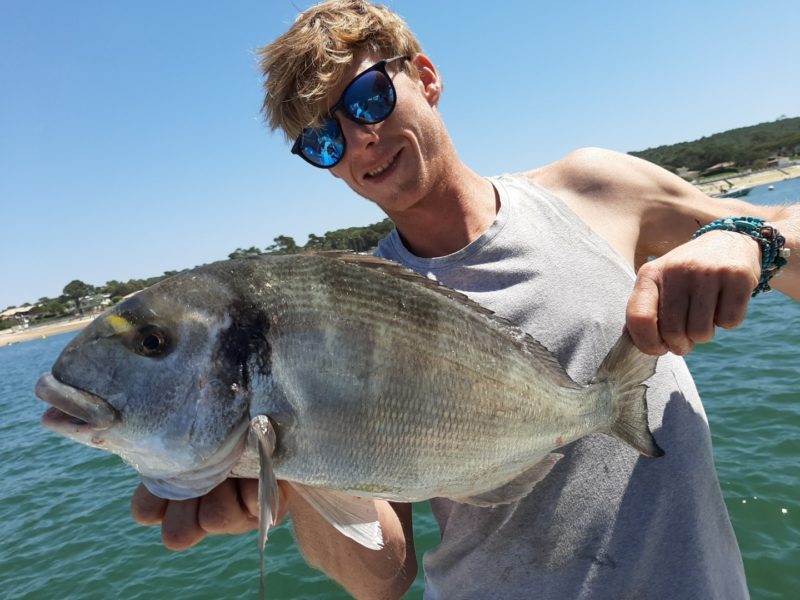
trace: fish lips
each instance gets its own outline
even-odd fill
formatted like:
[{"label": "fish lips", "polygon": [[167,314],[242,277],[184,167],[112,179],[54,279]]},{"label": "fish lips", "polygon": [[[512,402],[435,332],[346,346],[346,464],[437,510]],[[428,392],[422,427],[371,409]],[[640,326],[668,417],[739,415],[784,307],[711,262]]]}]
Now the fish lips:
[{"label": "fish lips", "polygon": [[36,397],[53,406],[42,415],[42,425],[56,432],[69,437],[77,437],[87,433],[106,430],[110,428],[120,420],[119,412],[108,402],[96,395],[61,382],[51,373],[46,373],[40,377],[35,388]]}]

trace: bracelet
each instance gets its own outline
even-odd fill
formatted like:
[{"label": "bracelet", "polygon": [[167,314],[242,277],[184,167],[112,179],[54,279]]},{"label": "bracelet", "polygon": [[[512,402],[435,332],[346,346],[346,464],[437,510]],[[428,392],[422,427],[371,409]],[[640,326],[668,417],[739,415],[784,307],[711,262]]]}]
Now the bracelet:
[{"label": "bracelet", "polygon": [[705,233],[715,230],[721,230],[732,231],[747,235],[756,240],[760,244],[762,252],[761,263],[761,275],[759,281],[752,294],[754,296],[761,292],[767,292],[771,290],[769,282],[787,262],[791,250],[785,247],[785,239],[776,228],[760,218],[743,216],[718,219],[701,228],[693,234],[691,239],[694,239]]}]

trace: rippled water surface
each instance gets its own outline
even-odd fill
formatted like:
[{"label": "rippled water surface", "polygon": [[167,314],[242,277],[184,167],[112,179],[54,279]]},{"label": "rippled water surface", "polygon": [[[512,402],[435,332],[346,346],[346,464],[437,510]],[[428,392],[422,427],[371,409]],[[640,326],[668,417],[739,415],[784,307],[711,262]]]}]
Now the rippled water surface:
[{"label": "rippled water surface", "polygon": [[[31,393],[37,377],[48,369],[73,333],[0,348],[0,598],[129,598],[207,599],[257,597],[258,587],[258,558],[256,535],[209,539],[187,553],[172,553],[162,548],[158,529],[136,526],[129,516],[129,497],[138,482],[133,471],[116,458],[57,437],[38,425],[43,406]],[[800,586],[800,305],[774,293],[753,301],[744,327],[717,335],[717,339],[687,357],[704,402],[713,434],[716,465],[743,556],[753,598],[790,598]],[[287,527],[272,532],[267,550],[269,572],[267,586],[269,599],[347,597],[324,577],[309,569],[296,551]],[[777,185],[773,191],[757,187],[749,199],[760,203],[800,199],[800,179]],[[437,542],[437,526],[424,506],[416,507],[415,526],[420,552]],[[407,597],[420,598],[423,583],[419,579]]]}]

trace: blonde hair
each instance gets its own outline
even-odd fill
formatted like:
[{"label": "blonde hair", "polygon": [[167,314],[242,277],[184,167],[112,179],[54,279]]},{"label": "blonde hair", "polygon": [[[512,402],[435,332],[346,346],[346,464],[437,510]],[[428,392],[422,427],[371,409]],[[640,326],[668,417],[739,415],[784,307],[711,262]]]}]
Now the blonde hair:
[{"label": "blonde hair", "polygon": [[[357,55],[364,50],[385,58],[401,55],[413,57],[422,51],[421,46],[401,17],[384,6],[374,5],[364,0],[329,0],[312,7],[299,15],[288,31],[271,43],[258,50],[259,65],[265,78],[264,86],[265,94],[262,110],[271,129],[281,129],[289,139],[296,138],[305,127],[318,125],[326,109],[324,103],[332,90],[351,67]],[[408,61],[402,61],[407,69]]]}]

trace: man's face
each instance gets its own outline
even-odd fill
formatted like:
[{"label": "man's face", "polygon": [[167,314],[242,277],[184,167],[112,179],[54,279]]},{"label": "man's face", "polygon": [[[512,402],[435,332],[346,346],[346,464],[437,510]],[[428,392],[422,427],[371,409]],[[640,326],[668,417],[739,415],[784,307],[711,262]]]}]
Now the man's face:
[{"label": "man's face", "polygon": [[[444,128],[436,110],[439,86],[438,75],[425,57],[417,57],[413,60],[428,70],[416,77],[411,76],[400,68],[402,61],[395,61],[391,66],[389,72],[396,90],[397,100],[394,112],[384,121],[370,125],[355,123],[337,111],[334,116],[338,121],[346,140],[346,149],[341,162],[332,169],[332,173],[343,180],[358,194],[373,201],[390,214],[410,208],[430,191],[431,174]],[[328,106],[335,104],[352,78],[386,57],[365,54],[356,60],[350,70],[328,98]]]}]

